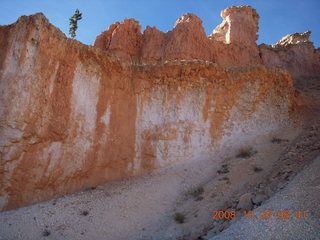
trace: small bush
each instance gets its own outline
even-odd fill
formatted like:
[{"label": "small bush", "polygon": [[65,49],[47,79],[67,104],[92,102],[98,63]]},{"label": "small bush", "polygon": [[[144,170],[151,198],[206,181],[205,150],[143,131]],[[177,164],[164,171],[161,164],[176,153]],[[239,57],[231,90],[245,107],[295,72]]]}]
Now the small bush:
[{"label": "small bush", "polygon": [[259,172],[263,171],[263,169],[259,167],[255,166],[253,168],[254,172]]},{"label": "small bush", "polygon": [[45,237],[50,235],[52,233],[50,231],[46,229],[47,230],[44,230],[42,235]]},{"label": "small bush", "polygon": [[85,210],[81,212],[82,217],[83,216],[86,216],[90,213],[86,210]]},{"label": "small bush", "polygon": [[196,200],[198,201],[203,199],[203,196],[201,199],[201,195],[204,193],[204,189],[203,186],[199,186],[195,188],[194,188],[189,191],[188,192],[187,194],[191,196]]},{"label": "small bush", "polygon": [[271,141],[273,143],[275,143],[280,144],[283,140],[279,138],[274,137]]},{"label": "small bush", "polygon": [[174,220],[178,223],[180,224],[184,223],[185,219],[185,215],[183,213],[177,212],[176,212],[174,216]]},{"label": "small bush", "polygon": [[199,197],[195,198],[195,201],[200,201],[204,199],[204,197],[202,196],[197,196]]},{"label": "small bush", "polygon": [[84,192],[92,190],[92,191],[97,189],[97,187],[95,186],[91,187],[85,187],[83,190]]},{"label": "small bush", "polygon": [[225,164],[223,165],[222,165],[221,169],[216,172],[219,174],[225,174],[229,172],[228,165],[229,164]]},{"label": "small bush", "polygon": [[235,156],[238,158],[249,158],[253,156],[256,152],[257,151],[255,151],[251,148],[242,148],[244,149],[240,149],[238,154]]}]

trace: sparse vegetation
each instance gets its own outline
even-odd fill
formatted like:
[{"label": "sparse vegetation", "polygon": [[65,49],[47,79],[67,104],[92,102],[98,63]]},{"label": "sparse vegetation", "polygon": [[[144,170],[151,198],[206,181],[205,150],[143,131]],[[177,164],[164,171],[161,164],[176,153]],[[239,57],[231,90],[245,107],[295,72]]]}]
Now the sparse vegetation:
[{"label": "sparse vegetation", "polygon": [[204,199],[204,197],[202,196],[197,196],[199,197],[195,198],[195,201],[200,201]]},{"label": "sparse vegetation", "polygon": [[228,181],[229,181],[229,178],[228,177],[224,177],[222,178],[221,179],[221,180]]},{"label": "sparse vegetation", "polygon": [[97,187],[95,186],[91,187],[86,187],[82,190],[86,192],[87,191],[93,190],[91,191],[96,190]]},{"label": "sparse vegetation", "polygon": [[283,140],[279,138],[273,137],[275,138],[272,138],[271,142],[274,143],[280,144]]},{"label": "sparse vegetation", "polygon": [[202,194],[204,193],[204,189],[202,185],[199,186],[195,188],[192,188],[192,189],[188,191],[187,195],[188,195],[193,197],[195,201],[199,201],[204,199],[203,198]]},{"label": "sparse vegetation", "polygon": [[222,168],[216,172],[219,174],[225,174],[229,172],[228,165],[229,164],[224,164],[220,167]]},{"label": "sparse vegetation", "polygon": [[83,216],[86,216],[90,213],[86,210],[85,210],[81,212],[82,217]]},{"label": "sparse vegetation", "polygon": [[263,169],[259,167],[255,166],[253,168],[254,172],[259,172],[263,171]]},{"label": "sparse vegetation", "polygon": [[70,27],[69,32],[70,35],[73,39],[76,35],[76,31],[78,27],[78,21],[82,19],[82,13],[77,9],[76,8],[74,15],[70,18],[69,19],[70,22],[69,23]]},{"label": "sparse vegetation", "polygon": [[257,152],[252,149],[254,148],[249,147],[248,148],[244,148],[240,149],[238,154],[235,156],[238,158],[249,158],[253,156],[253,155],[257,153]]},{"label": "sparse vegetation", "polygon": [[226,176],[218,180],[221,181],[226,181],[227,184],[230,184],[230,181],[229,177]]},{"label": "sparse vegetation", "polygon": [[185,215],[183,213],[177,212],[174,214],[174,219],[177,223],[181,224],[185,222]]},{"label": "sparse vegetation", "polygon": [[47,230],[44,230],[42,235],[45,237],[50,235],[52,233],[50,231],[46,229]]}]

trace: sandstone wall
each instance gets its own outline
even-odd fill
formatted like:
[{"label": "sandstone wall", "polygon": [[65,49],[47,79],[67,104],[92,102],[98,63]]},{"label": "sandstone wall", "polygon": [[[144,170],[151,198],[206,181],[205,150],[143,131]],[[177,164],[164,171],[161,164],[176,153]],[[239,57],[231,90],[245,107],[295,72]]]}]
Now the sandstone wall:
[{"label": "sandstone wall", "polygon": [[[153,28],[147,29],[151,37],[146,40],[145,36],[139,36],[139,26],[135,23],[125,31],[138,33],[134,39],[103,40],[105,45],[113,46],[114,51],[105,51],[68,39],[41,14],[28,17],[21,17],[18,22],[12,25],[0,27],[0,157],[0,209],[10,209],[34,203],[114,180],[150,172],[155,169],[214,153],[215,149],[222,144],[232,144],[237,140],[244,140],[252,135],[264,134],[290,123],[293,97],[292,81],[288,72],[277,68],[269,69],[261,65],[254,65],[243,67],[238,67],[243,64],[236,61],[237,56],[226,55],[225,61],[229,66],[233,61],[237,67],[224,67],[202,60],[178,60],[155,64],[162,56],[171,61],[179,52],[186,58],[192,53],[183,54],[184,44],[174,54],[174,44],[169,45],[173,53],[159,51],[150,47],[156,44],[161,45],[161,39],[167,38],[164,34]],[[123,62],[123,58],[135,56],[138,51],[140,59],[148,59],[153,64],[142,64]],[[174,43],[177,39],[180,24],[193,24],[193,20],[180,19],[170,37]],[[149,42],[150,50],[143,53],[139,47],[141,41]],[[130,46],[130,54],[121,47]],[[197,18],[188,14],[186,18]],[[132,45],[126,41],[134,41]],[[221,41],[217,46],[223,46]]]},{"label": "sandstone wall", "polygon": [[313,43],[309,39],[312,32],[308,31],[304,33],[297,33],[288,35],[281,39],[277,44],[273,45],[269,45],[263,44],[259,46],[260,55],[262,60],[263,64],[270,67],[281,67],[286,69],[290,72],[293,77],[298,78],[302,76],[311,75],[320,75],[320,49],[315,49]]},{"label": "sandstone wall", "polygon": [[245,66],[251,64],[257,64],[261,63],[258,47],[256,43],[257,38],[258,24],[259,16],[253,8],[246,6],[234,7],[224,10],[221,15],[224,20],[221,26],[217,27],[212,35],[207,36],[202,25],[202,20],[193,14],[187,13],[177,20],[173,30],[166,33],[161,32],[154,27],[147,27],[142,35],[140,23],[133,19],[127,19],[120,23],[118,22],[110,26],[108,30],[100,34],[96,39],[94,46],[108,52],[117,58],[126,61],[138,63],[162,63],[166,61],[177,60],[188,60],[201,59],[216,63],[221,66]]}]

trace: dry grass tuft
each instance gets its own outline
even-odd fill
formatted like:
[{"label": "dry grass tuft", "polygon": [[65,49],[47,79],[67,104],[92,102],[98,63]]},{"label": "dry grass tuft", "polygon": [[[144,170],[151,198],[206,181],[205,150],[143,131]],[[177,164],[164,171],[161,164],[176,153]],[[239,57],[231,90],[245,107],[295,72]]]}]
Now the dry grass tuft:
[{"label": "dry grass tuft", "polygon": [[249,158],[253,156],[253,155],[257,153],[257,151],[254,151],[252,147],[247,147],[249,148],[243,148],[239,150],[239,153],[235,156],[238,158]]}]

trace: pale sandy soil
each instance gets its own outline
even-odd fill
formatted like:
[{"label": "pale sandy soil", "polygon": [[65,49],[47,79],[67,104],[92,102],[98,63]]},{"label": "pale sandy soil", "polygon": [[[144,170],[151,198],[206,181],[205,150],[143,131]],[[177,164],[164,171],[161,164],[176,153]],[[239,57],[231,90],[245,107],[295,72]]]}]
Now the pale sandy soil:
[{"label": "pale sandy soil", "polygon": [[[317,116],[318,112],[314,112],[314,119],[309,125],[302,128],[292,128],[256,138],[244,145],[252,148],[255,153],[250,158],[240,158],[235,156],[240,152],[238,147],[225,149],[221,148],[215,155],[193,160],[165,169],[160,170],[148,175],[111,183],[61,198],[19,209],[0,213],[0,239],[12,240],[21,239],[69,239],[119,240],[180,239],[207,239],[228,231],[228,226],[234,222],[211,219],[213,210],[220,210],[235,209],[241,195],[250,192],[254,194],[260,193],[270,197],[280,189],[285,188],[287,184],[302,168],[318,156],[320,151],[320,122]],[[184,217],[184,223],[178,223],[174,218],[175,213],[181,213]],[[275,138],[282,139],[277,142],[271,142]]]},{"label": "pale sandy soil", "polygon": [[[225,240],[229,239],[240,240],[254,239],[275,240],[316,240],[320,239],[320,209],[319,205],[320,199],[320,178],[319,174],[320,168],[320,155],[308,166],[302,171],[282,190],[277,193],[263,205],[254,210],[255,217],[251,219],[246,218],[233,224],[227,229],[220,234],[210,239],[211,240]],[[266,211],[271,211],[272,217],[268,219],[261,219],[262,214]],[[289,211],[288,219],[282,219],[282,214],[278,215],[278,211]],[[303,213],[305,210],[306,214]]]}]

